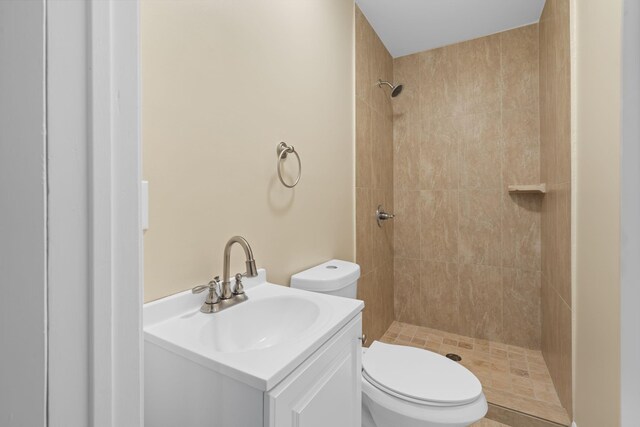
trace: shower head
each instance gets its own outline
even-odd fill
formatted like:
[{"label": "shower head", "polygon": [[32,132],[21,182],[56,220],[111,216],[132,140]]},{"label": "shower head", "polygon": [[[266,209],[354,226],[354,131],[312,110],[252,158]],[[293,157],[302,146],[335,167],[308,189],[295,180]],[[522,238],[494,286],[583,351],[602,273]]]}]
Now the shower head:
[{"label": "shower head", "polygon": [[403,89],[403,85],[401,84],[394,85],[390,82],[379,79],[377,85],[378,83],[378,87],[382,87],[382,85],[386,85],[390,87],[392,89],[391,96],[393,98],[394,98],[401,94],[401,93]]}]

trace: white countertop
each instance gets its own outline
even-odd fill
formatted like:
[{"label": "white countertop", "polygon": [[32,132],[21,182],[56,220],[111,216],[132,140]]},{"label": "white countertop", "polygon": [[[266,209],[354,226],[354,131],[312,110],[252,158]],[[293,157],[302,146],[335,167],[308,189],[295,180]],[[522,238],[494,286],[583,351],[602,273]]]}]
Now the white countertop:
[{"label": "white countertop", "polygon": [[[249,300],[218,313],[204,315],[199,310],[205,298],[205,293],[195,295],[187,291],[145,304],[143,310],[144,338],[146,342],[152,343],[212,370],[235,379],[262,391],[270,390],[289,374],[364,308],[363,301],[309,292],[267,283],[265,270],[260,269],[258,277],[244,280],[245,290]],[[269,328],[268,324],[261,323],[266,317],[273,318],[278,313],[270,313],[264,317],[264,308],[277,301],[276,309],[293,303],[299,307],[288,307],[301,315],[314,320],[302,330],[296,330],[295,321],[282,324],[276,327],[285,329],[283,333],[288,335],[282,342],[275,344],[260,344],[267,347],[245,350],[220,351],[229,348],[215,344],[221,340],[234,340],[234,328],[239,335],[251,333],[251,328]],[[313,307],[314,314],[303,313]]]}]

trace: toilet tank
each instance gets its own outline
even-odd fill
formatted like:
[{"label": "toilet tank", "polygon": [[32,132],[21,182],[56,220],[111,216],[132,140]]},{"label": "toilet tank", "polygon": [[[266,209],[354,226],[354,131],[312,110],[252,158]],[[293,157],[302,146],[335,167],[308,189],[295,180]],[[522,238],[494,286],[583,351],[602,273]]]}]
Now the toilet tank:
[{"label": "toilet tank", "polygon": [[357,284],[360,274],[360,269],[359,265],[347,261],[337,260],[331,260],[324,263],[298,273],[291,277],[291,287],[310,291],[351,298],[356,298],[357,292]]}]

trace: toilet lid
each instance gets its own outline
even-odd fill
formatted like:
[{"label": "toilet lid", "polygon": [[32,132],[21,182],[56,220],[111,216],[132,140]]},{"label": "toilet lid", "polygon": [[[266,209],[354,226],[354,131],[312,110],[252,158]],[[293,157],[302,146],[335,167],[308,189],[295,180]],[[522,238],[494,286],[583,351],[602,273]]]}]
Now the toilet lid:
[{"label": "toilet lid", "polygon": [[406,400],[449,405],[459,405],[475,401],[482,393],[482,387],[480,381],[465,367],[445,357],[427,350],[404,346],[387,344],[374,341],[363,356],[363,374],[374,386],[395,396]]}]

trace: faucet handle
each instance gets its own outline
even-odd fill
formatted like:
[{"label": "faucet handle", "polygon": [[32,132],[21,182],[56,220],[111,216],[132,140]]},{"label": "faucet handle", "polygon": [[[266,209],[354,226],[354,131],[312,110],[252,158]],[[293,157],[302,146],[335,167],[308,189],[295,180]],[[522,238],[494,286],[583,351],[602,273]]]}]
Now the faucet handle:
[{"label": "faucet handle", "polygon": [[235,282],[233,290],[233,294],[236,295],[244,294],[244,290],[242,282],[242,278],[244,275],[238,272],[235,276]]},{"label": "faucet handle", "polygon": [[219,278],[217,275],[216,278],[208,283],[209,284],[194,286],[196,287],[192,288],[192,292],[193,294],[197,294],[202,292],[206,290],[216,289],[219,282]]},{"label": "faucet handle", "polygon": [[208,284],[204,285],[199,285],[195,287],[191,290],[193,294],[198,294],[210,288],[210,285]]}]

